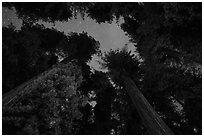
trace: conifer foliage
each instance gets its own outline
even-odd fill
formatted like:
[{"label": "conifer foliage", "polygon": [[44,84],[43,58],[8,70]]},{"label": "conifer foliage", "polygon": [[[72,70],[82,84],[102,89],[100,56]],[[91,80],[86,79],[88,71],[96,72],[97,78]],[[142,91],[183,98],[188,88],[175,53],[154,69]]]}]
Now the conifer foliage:
[{"label": "conifer foliage", "polygon": [[13,101],[3,107],[3,134],[66,134],[74,134],[77,130],[77,121],[82,118],[82,114],[78,108],[83,107],[87,104],[87,97],[81,94],[81,92],[77,89],[80,85],[83,79],[81,73],[80,67],[77,66],[73,63],[68,63],[66,64],[60,64],[55,66],[50,70],[45,72],[36,79],[32,81],[22,90],[16,95],[16,99],[12,100]]}]

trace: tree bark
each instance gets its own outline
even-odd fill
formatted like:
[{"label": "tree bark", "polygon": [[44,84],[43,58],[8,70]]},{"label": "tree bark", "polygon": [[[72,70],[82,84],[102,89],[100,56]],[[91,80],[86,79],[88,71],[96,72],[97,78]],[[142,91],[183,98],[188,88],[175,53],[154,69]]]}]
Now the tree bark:
[{"label": "tree bark", "polygon": [[131,78],[128,77],[124,75],[122,76],[121,76],[124,86],[131,99],[137,110],[148,132],[148,134],[157,135],[173,135],[173,133],[171,130],[164,122],[155,111],[143,95]]}]

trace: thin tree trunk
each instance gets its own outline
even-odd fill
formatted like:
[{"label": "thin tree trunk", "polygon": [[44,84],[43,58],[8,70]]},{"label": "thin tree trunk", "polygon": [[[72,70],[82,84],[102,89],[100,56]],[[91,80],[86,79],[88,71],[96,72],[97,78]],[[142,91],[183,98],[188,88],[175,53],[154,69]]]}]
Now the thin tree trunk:
[{"label": "thin tree trunk", "polygon": [[[39,74],[36,76],[35,76],[29,80],[25,82],[13,89],[6,93],[2,96],[2,106],[6,106],[11,104],[9,103],[11,103],[15,100],[17,99],[17,95],[22,93],[19,92],[22,92],[24,89],[25,88],[34,82],[37,78],[41,77],[48,72],[58,64],[57,62],[56,64],[55,64],[43,72]],[[64,59],[60,62],[58,63],[63,64],[61,63],[66,64],[67,62],[71,62],[72,61],[72,57],[68,57]]]},{"label": "thin tree trunk", "polygon": [[133,80],[128,77],[123,75],[122,77],[121,75],[122,81],[123,79],[124,86],[127,91],[127,92],[131,98],[144,124],[149,134],[156,135],[172,135],[173,133],[170,129],[159,116],[152,107],[140,91],[137,87]]}]

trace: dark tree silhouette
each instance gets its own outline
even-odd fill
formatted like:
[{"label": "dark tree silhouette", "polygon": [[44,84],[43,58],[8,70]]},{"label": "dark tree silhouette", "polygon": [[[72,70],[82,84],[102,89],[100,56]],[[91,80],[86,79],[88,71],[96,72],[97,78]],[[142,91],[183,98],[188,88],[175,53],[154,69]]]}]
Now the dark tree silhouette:
[{"label": "dark tree silhouette", "polygon": [[53,64],[57,63],[60,58],[62,59],[68,57],[70,60],[75,59],[82,63],[83,62],[85,63],[90,60],[93,54],[97,53],[99,46],[99,42],[95,41],[92,37],[88,36],[87,33],[80,33],[82,34],[73,33],[67,36],[63,33],[53,29],[47,29],[42,26],[36,25],[38,26],[31,26],[25,23],[20,31],[18,32],[11,28],[3,28],[3,88],[3,94],[7,92],[13,88],[52,66]]},{"label": "dark tree silhouette", "polygon": [[[84,80],[78,88],[83,92],[83,95],[88,95],[92,90],[96,95],[96,99],[92,99],[97,102],[97,106],[86,105],[86,110],[82,107],[83,115],[76,127],[74,131],[67,131],[62,128],[61,133],[68,134],[145,134],[170,134],[171,132],[164,123],[165,122],[175,134],[202,134],[202,102],[201,92],[202,90],[201,79],[202,75],[201,71],[202,41],[202,7],[201,3],[93,3],[3,3],[3,6],[15,8],[19,17],[23,19],[24,25],[20,32],[15,32],[13,27],[3,29],[3,89],[7,91],[13,88],[37,74],[57,62],[58,57],[66,58],[62,63],[67,63],[74,59],[81,68]],[[137,48],[138,58],[123,50],[113,51],[108,52],[103,59],[105,62],[104,67],[108,67],[111,73],[92,73],[86,62],[90,60],[92,55],[98,51],[98,43],[85,33],[79,34],[74,33],[69,36],[55,30],[46,29],[41,26],[33,26],[35,22],[41,19],[44,21],[66,21],[73,16],[75,16],[76,11],[93,19],[98,23],[107,22],[111,22],[115,17],[117,21],[121,17],[125,20],[121,27],[128,35]],[[26,125],[26,131],[22,133],[39,134],[38,130],[27,130],[31,127]],[[58,126],[52,130],[51,134],[55,133],[60,134]],[[17,126],[8,133],[15,133],[20,128]],[[31,123],[36,120],[34,117]],[[111,79],[115,84],[111,84]],[[32,124],[32,128],[37,126]],[[45,127],[48,125],[41,125]],[[150,118],[147,122],[148,117]]]},{"label": "dark tree silhouette", "polygon": [[54,22],[55,20],[63,21],[67,20],[72,17],[72,13],[71,8],[67,3],[58,2],[40,2],[42,3],[36,2],[15,2],[7,3],[9,2],[5,2],[4,1],[3,6],[10,8],[14,6],[16,10],[19,17],[26,21],[31,22],[39,20],[50,21]]}]

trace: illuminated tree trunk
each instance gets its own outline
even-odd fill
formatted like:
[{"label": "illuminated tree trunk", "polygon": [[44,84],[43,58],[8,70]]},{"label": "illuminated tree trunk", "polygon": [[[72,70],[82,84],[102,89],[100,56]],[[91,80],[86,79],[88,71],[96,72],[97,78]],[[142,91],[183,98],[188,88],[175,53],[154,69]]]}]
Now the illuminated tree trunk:
[{"label": "illuminated tree trunk", "polygon": [[157,135],[170,135],[174,133],[170,130],[170,129],[158,115],[146,99],[137,87],[135,83],[129,77],[122,75],[124,76],[121,76],[125,88],[137,110],[148,132],[148,134]]}]

